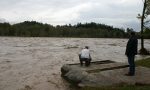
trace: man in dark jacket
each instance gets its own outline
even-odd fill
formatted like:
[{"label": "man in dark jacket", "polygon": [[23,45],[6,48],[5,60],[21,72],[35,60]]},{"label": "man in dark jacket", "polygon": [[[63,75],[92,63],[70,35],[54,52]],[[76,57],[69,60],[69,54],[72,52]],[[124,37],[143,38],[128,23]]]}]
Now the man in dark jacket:
[{"label": "man in dark jacket", "polygon": [[137,55],[138,39],[137,41],[137,39],[134,32],[131,32],[131,35],[129,39],[127,44],[126,49],[125,56],[126,54],[128,58],[129,68],[129,72],[125,75],[130,76],[134,76],[135,72],[135,62],[134,61],[135,55]]}]

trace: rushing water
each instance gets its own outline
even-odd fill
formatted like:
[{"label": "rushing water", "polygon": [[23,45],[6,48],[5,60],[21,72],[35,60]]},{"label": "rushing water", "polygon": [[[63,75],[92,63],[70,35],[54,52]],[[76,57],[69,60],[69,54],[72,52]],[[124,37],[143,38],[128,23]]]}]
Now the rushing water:
[{"label": "rushing water", "polygon": [[[70,90],[68,82],[67,82],[61,78],[61,74],[60,69],[63,64],[75,63],[79,62],[78,58],[78,54],[83,47],[85,46],[89,46],[90,48],[91,53],[93,61],[108,60],[113,60],[119,62],[127,62],[127,59],[125,55],[124,56],[125,51],[125,47],[127,42],[127,39],[115,39],[93,38],[32,38],[10,37],[0,37],[0,90]],[[145,47],[149,49],[150,51],[150,40],[145,40]],[[137,55],[136,60],[144,57]],[[139,47],[140,45],[140,39],[139,41]]]}]

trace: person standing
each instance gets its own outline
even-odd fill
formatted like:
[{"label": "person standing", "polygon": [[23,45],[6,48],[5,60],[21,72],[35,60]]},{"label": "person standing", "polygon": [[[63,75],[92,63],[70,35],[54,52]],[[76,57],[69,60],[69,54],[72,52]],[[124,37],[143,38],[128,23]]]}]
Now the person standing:
[{"label": "person standing", "polygon": [[129,76],[134,76],[135,74],[135,65],[134,58],[135,60],[135,55],[137,55],[137,52],[138,48],[137,50],[138,45],[138,41],[136,36],[135,33],[136,32],[131,32],[130,35],[130,37],[127,43],[125,55],[127,56],[129,65],[129,72],[126,74],[124,75]]},{"label": "person standing", "polygon": [[81,66],[83,65],[83,61],[85,61],[85,66],[89,66],[91,61],[91,57],[90,53],[89,48],[88,46],[85,46],[84,50],[83,48],[79,55],[79,58]]}]

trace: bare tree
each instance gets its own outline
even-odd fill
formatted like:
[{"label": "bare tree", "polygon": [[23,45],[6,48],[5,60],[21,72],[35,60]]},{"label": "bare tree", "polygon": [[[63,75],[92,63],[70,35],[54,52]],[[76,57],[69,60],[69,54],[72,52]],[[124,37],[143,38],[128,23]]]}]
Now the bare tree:
[{"label": "bare tree", "polygon": [[144,47],[144,40],[143,33],[146,23],[149,23],[149,19],[147,22],[146,19],[148,16],[149,14],[150,16],[150,0],[143,0],[143,8],[142,15],[138,14],[137,19],[138,17],[141,21],[141,45],[140,54],[150,54],[148,52]]}]

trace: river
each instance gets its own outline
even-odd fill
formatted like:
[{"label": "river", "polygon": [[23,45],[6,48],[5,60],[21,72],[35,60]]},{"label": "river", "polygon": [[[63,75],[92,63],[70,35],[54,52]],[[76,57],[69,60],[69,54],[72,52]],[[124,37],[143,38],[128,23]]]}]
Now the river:
[{"label": "river", "polygon": [[[64,80],[61,76],[61,72],[60,69],[62,65],[67,64],[73,63],[77,63],[79,62],[78,58],[78,54],[84,46],[89,46],[93,62],[94,61],[107,60],[111,60],[119,62],[127,62],[127,58],[124,54],[127,41],[127,39],[116,39],[94,38],[58,38],[32,37],[0,37],[0,90],[70,90],[69,83]],[[145,47],[150,50],[150,40],[145,40]],[[144,56],[136,55],[136,60],[142,58],[146,57]],[[139,47],[138,47],[140,50],[140,39],[139,42]]]}]

